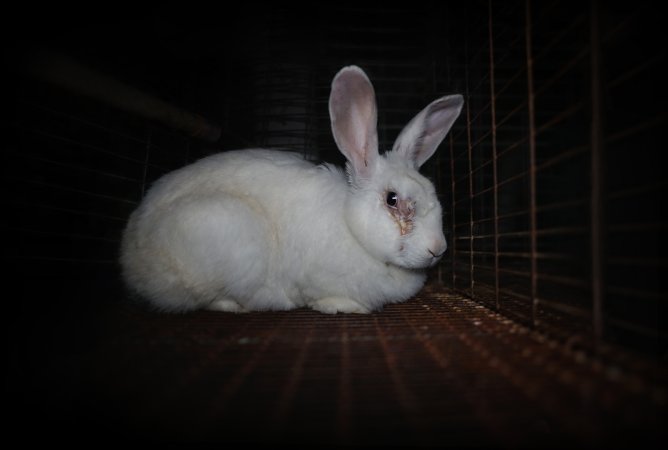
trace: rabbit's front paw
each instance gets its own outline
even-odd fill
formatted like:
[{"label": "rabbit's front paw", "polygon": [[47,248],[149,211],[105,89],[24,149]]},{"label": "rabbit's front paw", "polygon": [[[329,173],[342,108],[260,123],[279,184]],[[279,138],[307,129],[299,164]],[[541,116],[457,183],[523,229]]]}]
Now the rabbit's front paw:
[{"label": "rabbit's front paw", "polygon": [[229,312],[240,313],[247,312],[249,311],[243,308],[240,304],[233,300],[225,299],[216,299],[205,308],[210,311]]},{"label": "rabbit's front paw", "polygon": [[347,313],[353,313],[366,314],[371,312],[368,308],[355,301],[345,297],[326,297],[315,302],[310,306],[315,310],[326,314]]}]

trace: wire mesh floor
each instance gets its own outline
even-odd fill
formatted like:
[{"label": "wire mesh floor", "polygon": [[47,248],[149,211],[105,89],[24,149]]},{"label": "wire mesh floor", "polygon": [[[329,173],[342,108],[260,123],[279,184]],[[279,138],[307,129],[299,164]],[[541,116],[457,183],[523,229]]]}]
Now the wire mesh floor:
[{"label": "wire mesh floor", "polygon": [[502,447],[658,443],[663,439],[666,404],[666,378],[660,362],[619,358],[614,363],[565,345],[518,324],[466,298],[431,285],[416,298],[371,315],[324,315],[309,310],[235,315],[202,311],[185,315],[156,314],[125,303],[101,314],[86,329],[94,330],[91,342],[75,345],[55,335],[39,365],[41,372],[25,382],[44,394],[35,406],[26,408],[24,419],[51,421],[65,438],[82,437],[89,431],[105,440],[200,441],[266,444],[289,443],[383,445],[494,446]]}]

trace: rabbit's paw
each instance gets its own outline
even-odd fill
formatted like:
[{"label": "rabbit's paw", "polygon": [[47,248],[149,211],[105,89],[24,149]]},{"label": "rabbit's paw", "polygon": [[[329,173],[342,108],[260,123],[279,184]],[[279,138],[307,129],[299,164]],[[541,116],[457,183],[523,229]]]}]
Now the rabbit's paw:
[{"label": "rabbit's paw", "polygon": [[366,314],[371,312],[368,308],[355,301],[345,297],[327,297],[318,300],[311,305],[312,309],[326,314],[347,313],[353,313]]},{"label": "rabbit's paw", "polygon": [[233,300],[227,299],[216,299],[205,308],[208,310],[212,311],[227,312],[231,312],[238,313],[249,312],[244,308],[240,304]]}]

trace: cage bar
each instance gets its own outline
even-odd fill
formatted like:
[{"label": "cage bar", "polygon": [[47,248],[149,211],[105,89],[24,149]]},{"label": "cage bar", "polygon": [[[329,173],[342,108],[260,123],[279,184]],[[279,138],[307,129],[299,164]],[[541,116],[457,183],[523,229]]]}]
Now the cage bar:
[{"label": "cage bar", "polygon": [[534,103],[535,94],[533,83],[533,68],[531,12],[530,1],[526,0],[526,36],[527,94],[529,129],[528,133],[529,141],[529,214],[530,220],[529,231],[530,235],[531,285],[532,313],[532,320],[535,326],[537,320],[538,312],[538,300],[537,293],[538,285],[537,262],[536,256],[537,248],[536,207],[536,133]]},{"label": "cage bar", "polygon": [[600,88],[601,84],[600,65],[600,35],[598,11],[598,2],[594,0],[591,3],[591,42],[590,46],[591,86],[591,108],[592,112],[591,129],[591,220],[592,289],[593,325],[595,340],[600,341],[603,336],[603,314],[605,279],[603,264],[605,258],[603,242],[604,238],[605,202],[604,194],[605,184],[603,163],[604,153],[602,134],[602,113]]}]

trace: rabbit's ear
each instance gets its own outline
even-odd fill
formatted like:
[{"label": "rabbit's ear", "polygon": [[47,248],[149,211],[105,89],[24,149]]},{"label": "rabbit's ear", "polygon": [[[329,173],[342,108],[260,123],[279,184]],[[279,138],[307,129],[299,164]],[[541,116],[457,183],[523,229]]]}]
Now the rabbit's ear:
[{"label": "rabbit's ear", "polygon": [[462,95],[449,95],[436,100],[430,104],[413,118],[402,131],[395,142],[392,151],[398,154],[417,169],[431,157],[447,134],[460,113],[464,102]]},{"label": "rabbit's ear", "polygon": [[333,135],[337,146],[350,163],[356,176],[368,177],[374,161],[378,156],[377,119],[377,110],[374,89],[366,74],[357,66],[348,66],[338,72],[333,81],[329,101],[329,109]]}]

